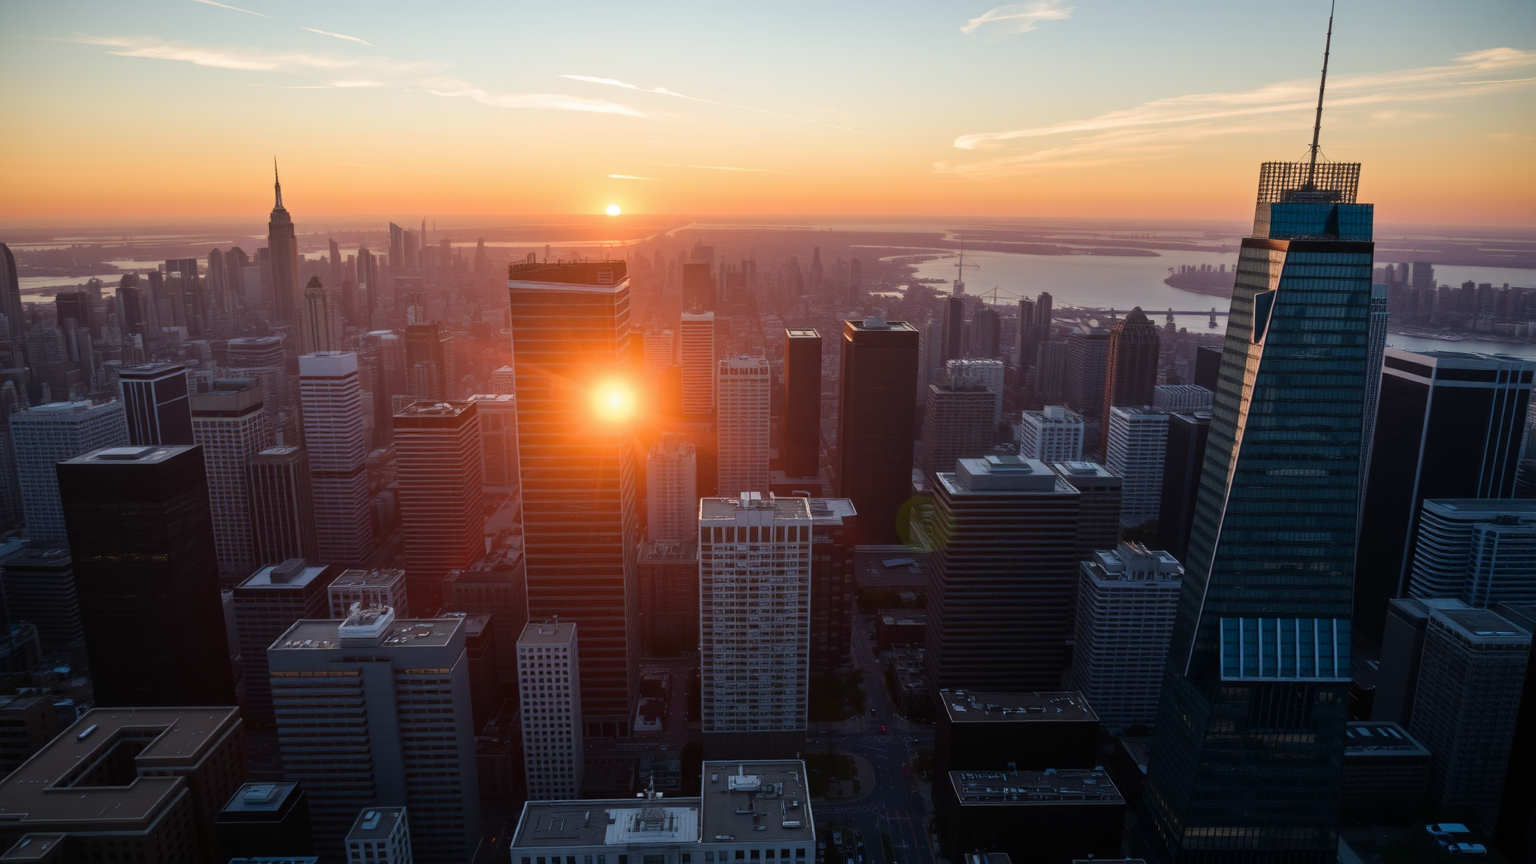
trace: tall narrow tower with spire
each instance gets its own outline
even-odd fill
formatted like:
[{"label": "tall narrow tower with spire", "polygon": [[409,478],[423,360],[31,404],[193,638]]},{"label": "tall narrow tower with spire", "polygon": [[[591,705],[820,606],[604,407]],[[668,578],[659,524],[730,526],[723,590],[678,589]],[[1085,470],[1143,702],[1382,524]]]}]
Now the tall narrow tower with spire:
[{"label": "tall narrow tower with spire", "polygon": [[298,308],[299,280],[299,260],[295,229],[291,218],[283,203],[275,158],[274,160],[274,180],[275,204],[270,216],[268,243],[271,265],[271,313],[273,322],[294,322]]},{"label": "tall narrow tower with spire", "polygon": [[1320,160],[1317,124],[1307,160],[1263,163],[1252,236],[1242,240],[1191,537],[1138,822],[1147,859],[1180,864],[1332,864],[1338,857],[1342,772],[1351,670],[1351,623],[1366,391],[1373,371],[1368,359],[1373,251],[1373,206],[1356,202],[1360,165]]}]

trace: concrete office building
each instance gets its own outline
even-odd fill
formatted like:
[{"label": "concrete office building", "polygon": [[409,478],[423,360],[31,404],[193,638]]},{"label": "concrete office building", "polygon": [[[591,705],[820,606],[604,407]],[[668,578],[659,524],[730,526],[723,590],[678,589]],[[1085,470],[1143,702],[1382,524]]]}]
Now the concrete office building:
[{"label": "concrete office building", "polygon": [[1049,463],[1078,461],[1082,459],[1084,426],[1082,416],[1062,406],[1050,405],[1039,411],[1023,411],[1020,424],[1014,426],[1019,455],[1023,458],[1033,459]]},{"label": "concrete office building", "polygon": [[990,456],[984,459],[958,461],[954,472],[940,472],[935,485],[932,569],[928,601],[927,675],[932,692],[950,688],[1005,690],[1049,689],[1060,684],[1068,626],[1067,616],[1075,581],[1080,493],[1043,463],[1014,457]]},{"label": "concrete office building", "polygon": [[[10,848],[4,860],[65,861],[138,861],[160,864],[200,864],[219,860],[214,817],[242,781],[246,770],[246,742],[237,707],[128,708],[92,709],[0,783],[0,810],[8,817],[0,822],[0,848]],[[30,837],[29,847],[54,846],[57,856],[22,857],[16,846]]]},{"label": "concrete office building", "polygon": [[475,401],[436,402],[417,401],[394,414],[393,425],[404,558],[413,594],[421,601],[438,602],[443,597],[443,583],[451,571],[468,568],[485,555],[484,473],[482,449],[482,431]]},{"label": "concrete office building", "polygon": [[343,571],[332,580],[327,589],[329,618],[344,619],[348,617],[354,604],[364,609],[387,606],[396,610],[408,610],[409,606],[405,571],[386,569],[348,569]]},{"label": "concrete office building", "polygon": [[9,416],[10,431],[28,536],[33,542],[62,543],[68,540],[60,497],[56,466],[59,462],[99,448],[126,444],[128,440],[123,404],[116,401],[99,404],[80,401],[47,403]]},{"label": "concrete office building", "polygon": [[65,461],[58,466],[58,481],[69,535],[82,622],[97,704],[105,707],[234,705],[235,693],[221,599],[204,463],[199,446],[103,448]]},{"label": "concrete office building", "polygon": [[368,447],[356,354],[351,353],[306,354],[299,358],[301,397],[305,439],[309,461],[319,560],[338,565],[361,565],[374,550],[369,494],[367,463]]},{"label": "concrete office building", "polygon": [[309,354],[344,351],[342,312],[334,292],[323,284],[318,277],[311,277],[301,294],[298,319],[300,354]]},{"label": "concrete office building", "polygon": [[[1122,406],[1130,407],[1151,405],[1157,384],[1160,350],[1160,331],[1138,306],[1111,327],[1107,348],[1103,406],[1100,416],[1108,423],[1112,408]],[[1098,446],[1101,451],[1107,447],[1107,429],[1101,433]]]},{"label": "concrete office building", "polygon": [[1189,384],[1180,385],[1159,385],[1155,387],[1150,405],[1157,410],[1185,413],[1199,411],[1209,412],[1213,406],[1214,393],[1205,387]]},{"label": "concrete office building", "polygon": [[1086,461],[1051,463],[1050,469],[1080,493],[1079,502],[1078,537],[1075,556],[1078,561],[1089,560],[1097,550],[1116,548],[1119,542],[1121,526],[1122,490],[1123,479],[1098,463]]},{"label": "concrete office building", "polygon": [[656,864],[732,864],[736,861],[781,864],[809,864],[817,857],[813,815],[803,761],[703,762],[700,797],[663,798],[652,789],[639,798],[527,802],[513,832],[510,854],[513,864],[574,860],[605,864],[628,861]]},{"label": "concrete office building", "polygon": [[[1076,328],[1068,337],[1066,344],[1065,386],[1068,404],[1079,412],[1088,421],[1104,421],[1104,397],[1106,384],[1110,330],[1103,328]],[[1096,436],[1090,436],[1090,440],[1098,440]]]},{"label": "concrete office building", "polygon": [[951,380],[963,379],[980,385],[995,397],[995,406],[991,421],[994,427],[1001,422],[1006,369],[1004,361],[993,359],[951,359],[946,364],[946,371]]},{"label": "concrete office building", "polygon": [[742,492],[769,492],[769,441],[771,386],[771,370],[766,357],[741,356],[720,360],[718,367],[716,424],[717,428],[718,490],[723,495],[734,496]]},{"label": "concrete office building", "polygon": [[72,559],[67,545],[30,544],[0,562],[0,580],[3,584],[4,609],[10,621],[28,622],[36,626],[41,649],[48,653],[67,650],[84,636]]},{"label": "concrete office building", "polygon": [[680,320],[679,359],[682,375],[682,411],[686,417],[708,417],[714,411],[717,364],[715,358],[715,328],[714,311],[684,311]]},{"label": "concrete office building", "polygon": [[857,512],[849,499],[810,498],[808,502],[812,521],[810,628],[810,668],[812,674],[829,673],[845,666],[850,656],[854,610],[854,547],[852,541],[857,532]]},{"label": "concrete office building", "polygon": [[1370,721],[1393,722],[1405,728],[1410,727],[1430,613],[1435,610],[1462,610],[1471,608],[1458,599],[1426,599],[1404,598],[1390,601],[1380,656],[1378,673],[1371,705]]},{"label": "concrete office building", "polygon": [[952,470],[957,459],[972,459],[984,457],[992,450],[995,433],[994,415],[998,397],[981,383],[962,374],[959,378],[952,375],[942,383],[929,385],[925,406],[923,429],[923,470],[930,479],[939,472]]},{"label": "concrete office building", "polygon": [[918,331],[910,323],[874,317],[844,321],[841,338],[841,367],[836,446],[837,496],[851,500],[859,515],[858,544],[891,544],[907,534],[906,527],[898,524],[902,517],[902,507],[911,496],[910,469],[916,430],[916,397],[919,361]]},{"label": "concrete office building", "polygon": [[1087,698],[1104,722],[1112,726],[1152,725],[1156,717],[1160,675],[1166,663],[1184,568],[1167,552],[1149,550],[1138,544],[1120,544],[1116,549],[1098,552],[1080,565],[1069,684]]},{"label": "concrete office building", "polygon": [[1409,573],[1408,595],[1415,598],[1457,597],[1471,607],[1486,608],[1501,602],[1519,604],[1536,602],[1536,500],[1433,499],[1424,501],[1419,520],[1414,556]]},{"label": "concrete office building", "polygon": [[213,390],[191,396],[191,423],[194,442],[201,446],[208,479],[209,504],[213,522],[215,544],[221,576],[232,579],[247,575],[257,563],[252,538],[252,520],[248,467],[252,458],[271,445],[272,432],[265,409],[260,381],[256,379],[221,379],[214,382]]},{"label": "concrete office building", "polygon": [[695,537],[698,497],[698,480],[696,448],[682,436],[674,433],[668,433],[649,451],[646,462],[647,504],[647,538],[651,541],[689,541]]},{"label": "concrete office building", "polygon": [[362,810],[345,838],[347,864],[414,864],[410,836],[408,810],[403,807],[379,807]]},{"label": "concrete office building", "polygon": [[293,558],[317,560],[318,547],[313,510],[309,461],[303,448],[291,446],[265,448],[247,461],[246,471],[253,561],[259,566],[268,566]]},{"label": "concrete office building", "polygon": [[1166,453],[1169,416],[1167,412],[1138,407],[1114,407],[1109,410],[1106,457],[1105,466],[1122,478],[1122,525],[1133,527],[1158,518],[1161,501],[1161,487]]},{"label": "concrete office building", "polygon": [[1409,730],[1431,753],[1429,792],[1440,807],[1475,807],[1486,823],[1495,823],[1509,758],[1533,635],[1491,611],[1482,609],[1435,609],[1430,611]]},{"label": "concrete office building", "polygon": [[522,713],[522,749],[527,800],[554,800],[580,797],[584,774],[584,755],[577,625],[567,622],[527,623],[517,641],[517,665]]},{"label": "concrete office building", "polygon": [[410,834],[418,863],[460,864],[472,856],[480,842],[481,822],[469,678],[463,618],[397,619],[392,608],[359,610],[344,620],[304,620],[296,623],[267,650],[285,779],[302,783],[310,796],[317,852],[336,857],[358,812],[369,807],[409,807]]},{"label": "concrete office building", "polygon": [[812,522],[807,498],[764,498],[756,493],[743,493],[737,498],[702,498],[699,511],[701,716],[706,756],[731,753],[758,758],[804,751],[808,712]]},{"label": "concrete office building", "polygon": [[271,728],[275,723],[267,665],[266,650],[297,620],[325,618],[329,612],[327,589],[336,572],[326,565],[310,565],[303,559],[290,559],[278,565],[261,567],[232,591],[237,639],[243,661],[244,679],[250,722],[258,728]]},{"label": "concrete office building", "polygon": [[516,425],[516,398],[510,394],[476,394],[469,398],[474,403],[479,417],[485,478],[483,484],[486,490],[501,493],[509,493],[519,485]]},{"label": "concrete office building", "polygon": [[118,379],[128,430],[128,443],[136,445],[194,444],[187,367],[179,363],[153,363],[119,370]]},{"label": "concrete office building", "polygon": [[[634,363],[630,355],[629,283],[625,261],[513,264],[508,282],[518,399],[518,431],[529,620],[559,619],[580,624],[581,648],[582,716],[588,736],[627,736],[632,722],[639,650],[637,563],[639,536],[633,415],[595,410],[594,398],[633,373]],[[685,351],[689,350],[689,324],[685,321]]]}]

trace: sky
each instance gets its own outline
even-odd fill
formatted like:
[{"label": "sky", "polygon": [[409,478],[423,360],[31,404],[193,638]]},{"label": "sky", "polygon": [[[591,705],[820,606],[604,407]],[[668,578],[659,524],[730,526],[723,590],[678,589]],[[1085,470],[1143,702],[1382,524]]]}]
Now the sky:
[{"label": "sky", "polygon": [[[1259,162],[1304,158],[1311,134],[1329,8],[1327,0],[1099,0],[812,2],[282,2],[278,0],[0,1],[0,224],[24,225],[166,218],[261,218],[271,206],[272,159],[279,160],[286,204],[297,218],[429,214],[595,214],[614,203],[630,214],[825,214],[1215,219],[1250,217]],[[1335,20],[1321,143],[1326,159],[1362,162],[1361,200],[1375,202],[1378,223],[1536,227],[1536,4],[1526,0],[1340,0]]]}]

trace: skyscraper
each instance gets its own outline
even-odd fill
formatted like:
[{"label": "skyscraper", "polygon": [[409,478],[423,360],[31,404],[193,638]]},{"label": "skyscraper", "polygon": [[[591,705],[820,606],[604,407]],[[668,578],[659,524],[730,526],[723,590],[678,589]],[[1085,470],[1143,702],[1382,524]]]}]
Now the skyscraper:
[{"label": "skyscraper", "polygon": [[951,360],[963,358],[965,354],[963,345],[965,306],[963,297],[953,295],[943,298],[941,333],[941,363],[946,363]]},{"label": "skyscraper", "polygon": [[844,320],[841,347],[841,368],[836,456],[838,496],[851,499],[858,513],[858,544],[893,543],[908,532],[897,522],[904,517],[903,506],[910,496],[913,441],[915,437],[919,342],[917,329],[905,321],[889,321],[873,316],[862,320]]},{"label": "skyscraper", "polygon": [[808,328],[792,328],[785,331],[784,411],[781,450],[785,474],[791,477],[816,477],[820,473],[822,340],[818,331]]},{"label": "skyscraper", "polygon": [[519,689],[522,713],[522,748],[528,800],[573,799],[579,797],[584,774],[584,756],[581,702],[579,650],[576,624],[569,622],[530,623],[525,626],[516,643]]},{"label": "skyscraper", "polygon": [[1148,406],[1152,405],[1158,374],[1160,343],[1159,329],[1138,306],[1111,328],[1108,341],[1103,407],[1100,416],[1105,421],[1099,444],[1102,453],[1108,445],[1110,409],[1117,406]]},{"label": "skyscraper", "polygon": [[992,449],[994,433],[992,418],[998,397],[977,380],[952,372],[942,384],[929,384],[923,427],[923,469],[930,479],[940,472],[953,471],[956,459],[970,459],[983,457]]},{"label": "skyscraper", "polygon": [[200,447],[180,445],[156,447],[108,447],[60,462],[58,482],[69,534],[85,641],[98,705],[110,707],[227,706],[236,702],[218,580],[218,569],[203,458]]},{"label": "skyscraper", "polygon": [[1409,569],[1408,596],[1419,598],[1458,598],[1471,607],[1488,608],[1500,603],[1525,604],[1536,603],[1536,500],[1433,499],[1424,501],[1419,520],[1414,557]]},{"label": "skyscraper", "polygon": [[136,445],[194,444],[190,409],[187,368],[180,363],[154,363],[120,370],[119,379],[125,416],[128,426],[128,443]]},{"label": "skyscraper", "polygon": [[6,244],[0,242],[0,312],[6,316],[9,339],[14,342],[21,342],[25,331],[25,320],[14,254]]},{"label": "skyscraper", "polygon": [[767,492],[769,485],[769,423],[771,392],[770,368],[766,358],[741,356],[721,360],[718,369],[718,405],[716,416],[718,443],[718,488],[722,494],[736,495],[741,492]]},{"label": "skyscraper", "polygon": [[[1332,862],[1337,858],[1342,755],[1350,674],[1349,651],[1361,440],[1367,373],[1365,353],[1373,256],[1371,205],[1355,203],[1359,163],[1317,163],[1315,148],[1312,162],[1263,164],[1253,236],[1242,240],[1184,584],[1164,679],[1140,820],[1142,838],[1158,858],[1171,861]],[[1312,644],[1316,651],[1298,656],[1290,645]]]},{"label": "skyscraper", "polygon": [[248,507],[251,519],[252,558],[257,566],[269,566],[293,558],[319,560],[313,508],[309,462],[304,449],[292,446],[278,446],[262,450],[247,461]]},{"label": "skyscraper", "polygon": [[464,618],[401,619],[388,607],[361,609],[344,620],[298,620],[268,648],[267,657],[285,779],[303,783],[310,797],[316,850],[336,857],[348,828],[362,808],[378,806],[407,806],[415,861],[454,864],[469,860],[480,842],[481,821]]},{"label": "skyscraper", "polygon": [[808,705],[811,581],[811,515],[806,498],[764,498],[757,492],[745,492],[735,498],[702,498],[698,523],[700,559],[700,667],[705,758],[785,758],[804,750]]},{"label": "skyscraper", "polygon": [[1418,353],[1386,348],[1380,378],[1375,441],[1371,449],[1372,468],[1366,482],[1360,522],[1359,574],[1355,590],[1354,620],[1361,633],[1375,643],[1380,641],[1388,599],[1405,596],[1423,500],[1436,498],[1499,499],[1513,496],[1536,362],[1513,356],[1434,351]]},{"label": "skyscraper", "polygon": [[1082,416],[1060,405],[1047,405],[1040,411],[1022,411],[1020,424],[1015,427],[1015,437],[1018,444],[1018,454],[1022,457],[1050,463],[1075,461],[1082,459],[1084,426]]},{"label": "skyscraper", "polygon": [[714,336],[714,312],[683,312],[680,321],[680,361],[682,372],[682,410],[685,415],[693,417],[709,416],[715,409],[716,370]]},{"label": "skyscraper", "polygon": [[632,368],[629,356],[629,284],[624,261],[513,265],[508,280],[518,403],[518,435],[523,501],[529,619],[575,621],[581,632],[582,718],[589,736],[625,736],[629,730],[639,644],[638,620],[636,484],[631,424],[635,383],[621,377]]},{"label": "skyscraper", "polygon": [[404,345],[409,394],[419,398],[438,401],[454,399],[457,391],[458,374],[451,349],[452,335],[442,332],[442,326],[437,321],[406,326]]},{"label": "skyscraper", "polygon": [[1212,415],[1208,410],[1194,413],[1173,413],[1169,415],[1158,516],[1158,544],[1181,561],[1186,560]]},{"label": "skyscraper", "polygon": [[269,222],[268,246],[271,263],[271,313],[275,322],[294,322],[299,297],[299,255],[294,224],[282,201],[280,183],[277,177],[277,167],[274,159],[274,181],[275,203]]},{"label": "skyscraper", "polygon": [[311,277],[302,294],[298,320],[300,349],[301,354],[343,351],[343,321],[337,300],[332,290],[323,285],[318,277]]},{"label": "skyscraper", "polygon": [[1170,415],[1166,412],[1140,407],[1112,407],[1105,419],[1109,434],[1105,460],[1106,466],[1123,479],[1122,524],[1133,527],[1158,518]]},{"label": "skyscraper", "polygon": [[1041,343],[1049,340],[1051,334],[1052,310],[1052,295],[1042,291],[1034,302],[1020,298],[1019,305],[1017,336],[1018,367],[1023,371],[1036,363],[1038,347]]},{"label": "skyscraper", "polygon": [[1388,335],[1389,313],[1389,284],[1373,284],[1371,291],[1370,324],[1367,351],[1368,380],[1365,402],[1365,424],[1363,432],[1364,450],[1362,458],[1362,484],[1368,482],[1371,449],[1374,442],[1374,432],[1380,394],[1381,374]]},{"label": "skyscraper", "polygon": [[952,378],[959,377],[980,384],[996,397],[991,423],[995,425],[1001,422],[1003,403],[1005,394],[1006,366],[1001,360],[983,358],[954,359],[946,362],[946,371]]},{"label": "skyscraper", "polygon": [[271,444],[272,433],[263,404],[261,384],[257,379],[219,379],[211,391],[191,396],[193,439],[201,447],[206,470],[215,544],[221,576],[241,579],[259,564],[254,553],[247,467],[251,459]]},{"label": "skyscraper", "polygon": [[1001,350],[1001,318],[997,311],[987,306],[977,309],[973,316],[968,357],[983,360],[995,360]]},{"label": "skyscraper", "polygon": [[[1065,390],[1068,403],[1090,421],[1108,421],[1103,412],[1104,408],[1110,331],[1102,328],[1078,328],[1068,337],[1065,376]],[[1101,438],[1096,434],[1091,440],[1097,441]]]},{"label": "skyscraper", "polygon": [[308,354],[300,357],[300,388],[305,436],[311,474],[311,487],[319,560],[328,564],[347,566],[362,565],[374,549],[366,459],[368,451],[356,355],[351,353]]},{"label": "skyscraper", "polygon": [[128,443],[122,403],[115,401],[97,405],[82,401],[44,404],[13,415],[9,419],[23,509],[29,538],[34,542],[62,543],[68,540],[55,465],[62,461],[95,449]]},{"label": "skyscraper", "polygon": [[809,498],[808,502],[812,521],[810,624],[810,668],[812,674],[832,673],[846,664],[850,654],[854,596],[854,551],[853,540],[856,535],[857,513],[849,499]]},{"label": "skyscraper", "polygon": [[11,621],[26,621],[36,626],[39,645],[46,652],[66,651],[78,640],[84,638],[72,560],[67,546],[52,544],[29,544],[27,547],[4,559],[0,569],[3,573],[3,591],[5,612]]},{"label": "skyscraper", "polygon": [[364,296],[359,324],[364,330],[374,330],[378,297],[382,291],[382,276],[377,259],[366,246],[359,246],[356,258],[358,281],[358,289]]},{"label": "skyscraper", "polygon": [[1151,551],[1138,544],[1121,544],[1116,549],[1099,551],[1080,565],[1069,686],[1082,692],[1102,720],[1112,726],[1150,725],[1156,718],[1161,673],[1164,668],[1178,604],[1183,567],[1167,551]]},{"label": "skyscraper", "polygon": [[412,596],[432,606],[443,598],[443,583],[451,571],[467,569],[485,554],[483,489],[484,477],[480,421],[475,401],[458,402],[414,402],[394,415],[394,434],[399,482],[398,495],[405,560]]},{"label": "skyscraper", "polygon": [[472,395],[469,400],[474,402],[479,416],[481,440],[484,457],[484,487],[509,492],[518,486],[518,464],[516,430],[516,397],[509,393]]},{"label": "skyscraper", "polygon": [[1049,690],[1060,686],[1069,621],[1067,615],[1075,580],[1080,493],[1041,462],[1009,456],[989,456],[983,459],[961,459],[952,472],[939,472],[934,483],[933,553],[929,592],[926,658],[929,689],[936,694],[940,689]]},{"label": "skyscraper", "polygon": [[259,567],[232,590],[232,599],[237,639],[241,654],[249,721],[262,729],[271,729],[275,723],[266,650],[298,620],[328,618],[328,587],[337,572],[334,568],[293,557],[278,564]]},{"label": "skyscraper", "polygon": [[649,451],[646,462],[647,504],[647,538],[652,541],[689,541],[696,536],[698,499],[697,463],[695,447],[680,435],[668,433]]}]

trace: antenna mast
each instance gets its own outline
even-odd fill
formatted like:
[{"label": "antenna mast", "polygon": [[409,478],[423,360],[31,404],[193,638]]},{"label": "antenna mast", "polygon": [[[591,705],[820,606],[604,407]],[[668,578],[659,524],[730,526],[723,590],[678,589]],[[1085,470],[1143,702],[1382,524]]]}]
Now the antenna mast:
[{"label": "antenna mast", "polygon": [[1311,189],[1315,188],[1315,172],[1319,151],[1320,127],[1329,56],[1331,49],[1331,32],[1334,14],[1334,4],[1331,0],[1330,7],[1330,14],[1325,45],[1325,53],[1319,90],[1319,97],[1316,112],[1313,140],[1310,147],[1310,159],[1307,188]]}]

